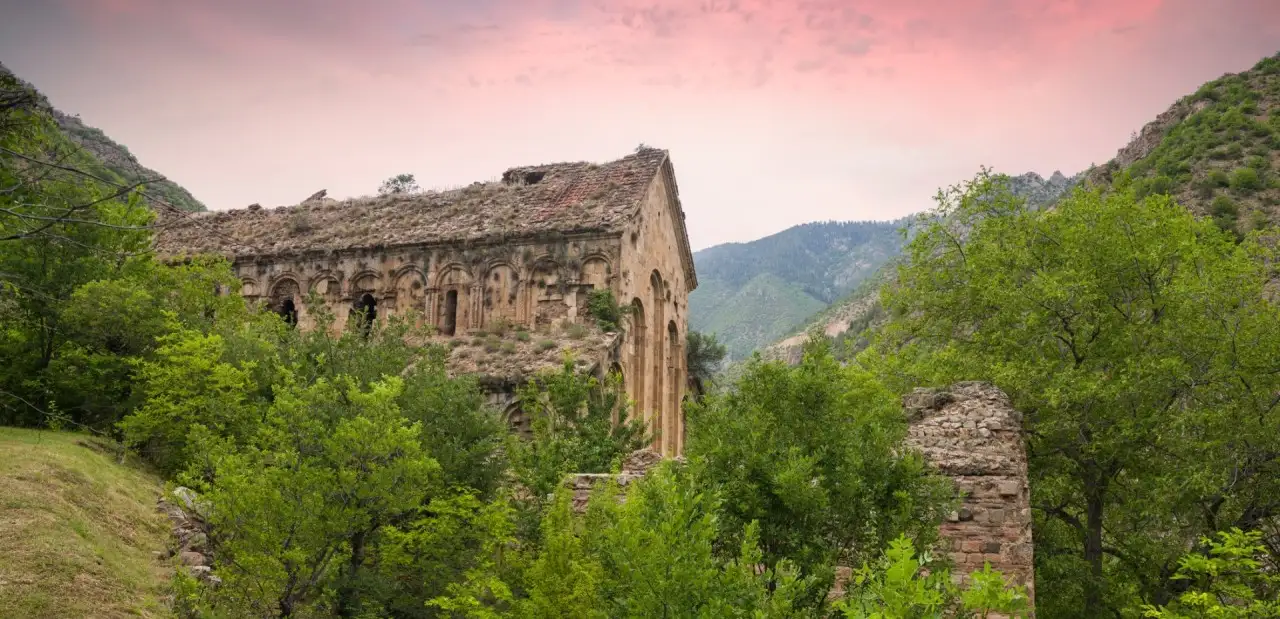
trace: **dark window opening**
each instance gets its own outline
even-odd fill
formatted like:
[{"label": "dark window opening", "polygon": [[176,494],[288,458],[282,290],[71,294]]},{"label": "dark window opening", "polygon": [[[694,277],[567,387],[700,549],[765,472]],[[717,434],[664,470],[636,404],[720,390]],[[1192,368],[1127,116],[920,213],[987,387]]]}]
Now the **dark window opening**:
[{"label": "dark window opening", "polygon": [[454,290],[446,292],[443,316],[442,333],[447,336],[453,336],[456,331],[458,296],[458,291]]},{"label": "dark window opening", "polygon": [[359,313],[360,327],[364,336],[368,337],[372,329],[372,327],[377,315],[376,306],[376,301],[371,294],[364,294],[360,299],[357,309]]},{"label": "dark window opening", "polygon": [[282,303],[278,313],[290,327],[296,326],[298,318],[298,313],[294,301],[291,299],[287,299]]}]

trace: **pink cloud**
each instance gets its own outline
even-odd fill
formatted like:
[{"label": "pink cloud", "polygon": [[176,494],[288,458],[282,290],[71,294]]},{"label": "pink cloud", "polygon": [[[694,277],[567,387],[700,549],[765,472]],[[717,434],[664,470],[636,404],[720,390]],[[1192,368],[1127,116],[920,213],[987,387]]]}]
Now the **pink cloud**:
[{"label": "pink cloud", "polygon": [[893,0],[496,0],[270,1],[65,0],[83,33],[68,26],[57,48],[76,61],[30,78],[48,87],[56,103],[75,109],[216,208],[295,201],[322,187],[339,196],[368,192],[389,174],[410,170],[426,185],[457,184],[494,176],[507,166],[539,161],[617,157],[641,141],[673,149],[694,245],[753,238],[808,219],[892,218],[927,207],[934,188],[966,178],[982,163],[1012,172],[1074,172],[1111,156],[1133,130],[1203,82],[1280,49],[1280,3],[1269,0]]}]

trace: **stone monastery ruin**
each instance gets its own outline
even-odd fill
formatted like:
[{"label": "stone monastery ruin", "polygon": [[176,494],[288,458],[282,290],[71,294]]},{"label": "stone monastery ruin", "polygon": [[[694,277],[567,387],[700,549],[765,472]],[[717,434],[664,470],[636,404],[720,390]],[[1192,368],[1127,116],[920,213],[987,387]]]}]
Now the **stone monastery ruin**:
[{"label": "stone monastery ruin", "polygon": [[[563,163],[511,168],[496,181],[475,183],[459,189],[336,201],[320,192],[298,205],[267,209],[254,204],[245,209],[168,216],[158,224],[157,250],[169,260],[196,254],[220,254],[230,259],[247,299],[264,303],[301,328],[314,328],[316,312],[307,299],[318,299],[338,320],[333,328],[341,330],[348,315],[376,321],[400,315],[435,327],[435,339],[451,344],[450,371],[478,374],[491,399],[518,429],[529,423],[515,403],[515,389],[537,370],[561,364],[566,350],[574,353],[582,370],[620,373],[635,414],[644,418],[655,435],[654,449],[667,457],[683,454],[684,421],[682,403],[687,381],[684,345],[688,327],[688,294],[698,285],[669,152],[643,147],[631,155],[606,163]],[[600,333],[586,310],[590,292],[608,288],[631,312],[622,333]],[[529,335],[493,343],[493,334],[515,328],[526,329]]]},{"label": "stone monastery ruin", "polygon": [[[319,193],[295,206],[162,215],[156,242],[159,253],[172,261],[200,253],[228,256],[247,300],[263,303],[301,328],[316,328],[316,301],[340,321],[350,316],[372,321],[397,316],[435,327],[433,338],[449,345],[449,371],[479,375],[489,397],[515,429],[527,430],[528,420],[518,406],[515,389],[538,370],[559,366],[568,350],[583,371],[620,374],[635,415],[644,419],[656,436],[650,452],[636,454],[618,478],[624,482],[642,475],[658,459],[683,455],[685,430],[682,403],[688,384],[684,345],[688,327],[688,296],[697,283],[672,164],[667,151],[642,147],[631,155],[606,163],[564,163],[511,168],[498,179],[451,190],[335,201]],[[959,509],[941,527],[946,547],[963,574],[988,563],[1033,590],[1030,506],[1019,414],[1000,390],[982,383],[961,383],[942,391],[917,391],[904,397],[903,408],[911,423],[907,443],[956,483],[962,495]],[[588,298],[597,290],[608,290],[631,310],[619,332],[601,332],[588,312]],[[591,488],[612,475],[577,475],[569,480],[581,509]],[[494,342],[495,334],[521,328],[528,336]]]}]

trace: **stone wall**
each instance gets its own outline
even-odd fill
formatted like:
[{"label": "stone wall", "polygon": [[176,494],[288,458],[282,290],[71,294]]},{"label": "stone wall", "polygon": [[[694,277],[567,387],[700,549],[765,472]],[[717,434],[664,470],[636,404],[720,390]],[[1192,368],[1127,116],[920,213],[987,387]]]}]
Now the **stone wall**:
[{"label": "stone wall", "polygon": [[1034,602],[1032,527],[1026,456],[1021,434],[1021,414],[1013,408],[1007,395],[991,384],[965,381],[943,390],[918,389],[904,397],[903,403],[910,416],[908,443],[921,451],[932,465],[955,481],[962,496],[960,507],[941,525],[941,535],[955,563],[957,575],[982,569],[985,562],[1019,584],[1025,585]]},{"label": "stone wall", "polygon": [[649,185],[633,225],[623,236],[619,274],[618,299],[631,306],[630,329],[625,344],[627,393],[656,432],[652,448],[668,457],[683,454],[685,427],[681,409],[687,382],[685,347],[688,326],[688,300],[693,274],[685,268],[685,260],[692,260],[684,252],[684,224],[673,173],[668,168]]},{"label": "stone wall", "polygon": [[307,329],[315,324],[306,302],[309,293],[316,293],[339,322],[333,328],[340,329],[350,313],[372,303],[377,317],[415,315],[435,326],[444,335],[459,335],[505,321],[537,328],[562,320],[581,321],[586,313],[586,294],[593,288],[616,287],[621,246],[617,236],[591,236],[551,237],[542,240],[508,244],[497,243],[381,248],[356,248],[347,251],[240,257],[232,264],[242,283],[242,293],[247,299],[265,302],[274,310],[283,313],[287,302],[297,313],[298,324]]}]

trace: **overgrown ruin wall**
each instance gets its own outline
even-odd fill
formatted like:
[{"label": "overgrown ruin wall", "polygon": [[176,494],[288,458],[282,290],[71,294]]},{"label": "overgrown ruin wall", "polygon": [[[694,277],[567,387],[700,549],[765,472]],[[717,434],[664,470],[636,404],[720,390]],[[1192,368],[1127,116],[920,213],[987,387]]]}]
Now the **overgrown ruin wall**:
[{"label": "overgrown ruin wall", "polygon": [[962,498],[960,506],[941,526],[941,536],[948,547],[958,575],[980,570],[988,562],[1008,578],[1025,586],[1034,602],[1032,526],[1026,455],[1021,435],[1021,414],[1013,408],[1008,396],[990,383],[962,382],[941,390],[918,389],[904,397],[903,404],[911,418],[907,443],[920,450],[931,464],[955,481]]},{"label": "overgrown ruin wall", "polygon": [[[918,389],[903,398],[903,406],[909,416],[908,445],[920,450],[931,465],[954,480],[962,495],[960,505],[940,527],[941,537],[954,562],[956,578],[962,580],[988,563],[1014,583],[1024,585],[1034,604],[1034,586],[1032,529],[1026,455],[1021,435],[1021,414],[1013,408],[1007,395],[990,383],[962,382],[941,390]],[[605,474],[577,474],[565,482],[574,491],[574,509],[583,510],[593,489],[612,476]],[[644,475],[658,459],[655,453],[644,451],[631,455],[618,478],[624,485]]]}]

